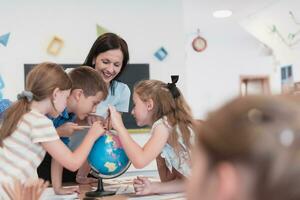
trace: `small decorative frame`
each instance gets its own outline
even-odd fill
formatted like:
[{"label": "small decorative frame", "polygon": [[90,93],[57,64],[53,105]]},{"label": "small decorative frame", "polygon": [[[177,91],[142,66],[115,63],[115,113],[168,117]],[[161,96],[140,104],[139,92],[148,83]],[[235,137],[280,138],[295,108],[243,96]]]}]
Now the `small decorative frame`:
[{"label": "small decorative frame", "polygon": [[200,32],[198,28],[197,33],[197,37],[193,39],[192,44],[193,49],[197,52],[201,52],[205,50],[207,46],[207,42],[204,38],[200,36]]},{"label": "small decorative frame", "polygon": [[57,56],[61,50],[64,44],[64,41],[58,37],[56,36],[54,36],[49,44],[47,48],[47,52],[52,55]]}]

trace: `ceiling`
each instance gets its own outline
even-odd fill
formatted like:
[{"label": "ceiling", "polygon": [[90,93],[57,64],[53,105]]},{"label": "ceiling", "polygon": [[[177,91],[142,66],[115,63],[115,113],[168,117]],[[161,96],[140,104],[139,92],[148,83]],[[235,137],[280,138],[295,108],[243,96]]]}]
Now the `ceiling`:
[{"label": "ceiling", "polygon": [[209,18],[212,14],[213,11],[223,9],[230,9],[233,13],[231,20],[235,20],[246,17],[250,15],[254,14],[262,9],[271,5],[274,3],[281,1],[279,0],[209,0],[211,1],[203,0],[185,0],[183,1],[187,3],[185,5],[189,6],[189,10],[194,10],[193,12],[197,15],[201,16],[205,16],[205,18]]}]

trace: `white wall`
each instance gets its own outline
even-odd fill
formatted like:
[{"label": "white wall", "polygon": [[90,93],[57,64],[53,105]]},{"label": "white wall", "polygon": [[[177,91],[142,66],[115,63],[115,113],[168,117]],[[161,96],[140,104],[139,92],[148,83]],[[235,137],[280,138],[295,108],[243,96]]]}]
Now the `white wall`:
[{"label": "white wall", "polygon": [[[296,0],[281,0],[264,9],[264,10],[256,13],[246,18],[242,21],[242,25],[247,31],[272,49],[276,60],[277,69],[280,69],[280,67],[288,65],[293,65],[294,75],[294,80],[299,82],[300,78],[300,60],[299,56],[300,46],[300,1]],[[273,25],[275,25],[278,31],[275,33],[271,31]],[[294,34],[297,33],[294,39],[288,38],[289,34]],[[289,14],[290,10],[293,14],[294,18]],[[277,71],[280,73],[280,70]]]},{"label": "white wall", "polygon": [[[126,1],[120,0],[112,0],[108,1],[102,0],[78,0],[74,1],[68,0],[62,1],[58,0],[44,1],[30,0],[26,1],[12,0],[2,0],[0,3],[0,35],[11,32],[9,42],[7,47],[0,46],[0,72],[4,79],[6,86],[3,92],[6,98],[15,99],[17,93],[23,90],[23,63],[36,63],[44,61],[51,61],[61,63],[82,63],[96,37],[96,24],[102,25],[109,30],[122,36],[128,42],[130,51],[130,63],[150,63],[151,68],[150,70],[151,78],[169,81],[169,74],[179,74],[181,77],[180,84],[181,88],[185,89],[184,53],[182,50],[184,45],[182,4],[180,0],[166,0],[162,1],[158,0],[147,1],[131,0]],[[59,56],[51,56],[46,53],[47,46],[54,34],[64,39],[65,45]],[[156,60],[153,55],[156,50],[161,46],[165,47],[170,55],[162,62]]]},{"label": "white wall", "polygon": [[[204,0],[197,1],[195,0],[186,0],[184,4],[184,15],[186,51],[187,89],[188,99],[192,107],[197,118],[205,118],[207,112],[214,109],[233,97],[239,95],[239,87],[240,75],[267,75],[271,76],[271,85],[274,92],[278,92],[278,81],[276,76],[274,77],[276,73],[272,57],[264,55],[260,42],[252,36],[240,26],[239,19],[234,17],[243,14],[243,9],[239,10],[233,10],[234,14],[231,18],[219,19],[213,18],[212,14],[213,8],[210,4],[206,4]],[[192,39],[197,36],[196,31],[199,28],[202,37],[206,39],[208,44],[207,48],[204,52],[198,53],[193,50],[191,46]],[[221,8],[231,8],[225,3]],[[214,9],[220,9],[217,5]]]}]

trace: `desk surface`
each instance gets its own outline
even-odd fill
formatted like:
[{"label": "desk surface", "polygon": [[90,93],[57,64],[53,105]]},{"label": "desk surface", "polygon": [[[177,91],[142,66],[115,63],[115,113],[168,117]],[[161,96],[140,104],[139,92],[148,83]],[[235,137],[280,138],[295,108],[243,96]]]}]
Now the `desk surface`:
[{"label": "desk surface", "polygon": [[[93,198],[85,198],[87,200],[97,199],[106,200],[124,200],[128,199],[128,196],[122,195],[112,195],[114,196],[109,196],[96,198],[92,197]],[[80,190],[80,199],[84,199],[85,196],[85,193],[93,190],[91,185],[81,185],[79,186]]]},{"label": "desk surface", "polygon": [[[152,199],[159,200],[186,200],[185,195],[184,193],[163,194],[161,195],[139,196],[136,196],[135,194],[131,192],[120,195],[116,195],[103,197],[87,197],[86,198],[85,193],[96,189],[90,185],[81,185],[79,186],[80,190],[80,193],[79,198],[85,200],[95,200],[99,199],[104,200],[154,200]],[[54,200],[59,200],[68,199],[66,200],[74,199],[78,199],[78,196],[73,194],[74,195],[55,195],[53,189],[51,188],[47,188],[45,192],[43,194],[41,198],[41,200],[51,200],[56,199]]]},{"label": "desk surface", "polygon": [[[126,177],[119,177],[115,179],[110,179],[104,180],[104,187],[105,191],[117,191],[118,195],[107,196],[103,197],[87,197],[85,196],[86,192],[88,192],[96,190],[96,188],[97,184],[95,183],[91,185],[89,184],[83,185],[79,185],[80,194],[79,195],[80,199],[93,200],[99,199],[104,200],[154,200],[152,199],[161,200],[182,200],[186,199],[184,193],[167,194],[159,195],[141,196],[137,196],[134,194],[134,190],[132,185],[132,181],[134,177],[128,177],[124,176]],[[77,195],[73,194],[74,195],[61,196],[55,195],[53,189],[51,188],[47,188],[45,192],[43,194],[41,198],[41,200],[63,199],[63,198],[68,199],[76,198]],[[157,181],[160,180],[156,177],[147,177],[152,181]],[[75,184],[70,183],[68,184],[64,184],[66,188],[67,187]]]}]

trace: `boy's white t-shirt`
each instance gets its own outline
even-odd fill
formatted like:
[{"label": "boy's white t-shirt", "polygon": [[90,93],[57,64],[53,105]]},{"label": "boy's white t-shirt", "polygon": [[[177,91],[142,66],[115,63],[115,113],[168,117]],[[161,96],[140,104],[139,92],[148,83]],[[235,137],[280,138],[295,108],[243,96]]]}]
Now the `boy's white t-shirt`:
[{"label": "boy's white t-shirt", "polygon": [[23,182],[31,178],[38,178],[37,173],[37,168],[42,161],[45,155],[45,151],[41,145],[41,142],[46,142],[60,139],[55,129],[51,120],[50,120],[44,115],[35,110],[31,110],[22,117],[18,123],[16,130],[9,136],[3,140],[3,145],[0,149],[0,199],[6,199],[4,192],[1,186],[4,182],[7,183],[12,184],[15,179],[19,180]]}]

